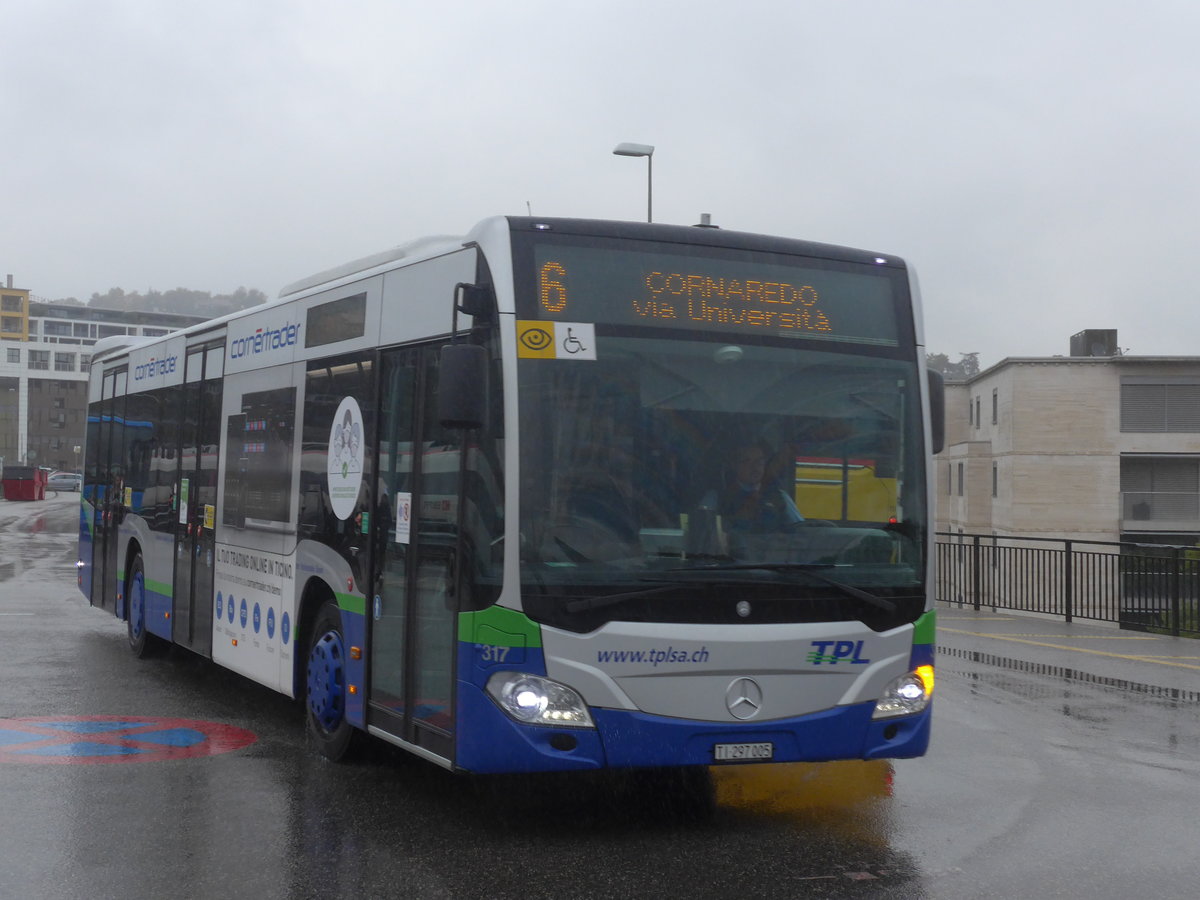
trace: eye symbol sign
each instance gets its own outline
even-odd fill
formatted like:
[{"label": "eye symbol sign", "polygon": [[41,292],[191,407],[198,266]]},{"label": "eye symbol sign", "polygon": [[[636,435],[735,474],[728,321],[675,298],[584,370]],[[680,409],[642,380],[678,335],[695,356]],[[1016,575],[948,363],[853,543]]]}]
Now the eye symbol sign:
[{"label": "eye symbol sign", "polygon": [[531,350],[538,351],[543,350],[553,342],[553,336],[545,330],[540,328],[529,328],[520,335],[520,340],[525,346]]}]

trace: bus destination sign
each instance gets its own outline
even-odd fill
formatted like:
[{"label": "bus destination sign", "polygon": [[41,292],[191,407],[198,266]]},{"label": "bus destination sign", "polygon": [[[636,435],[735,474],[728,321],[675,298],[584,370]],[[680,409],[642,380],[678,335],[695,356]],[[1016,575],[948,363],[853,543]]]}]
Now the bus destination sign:
[{"label": "bus destination sign", "polygon": [[771,255],[734,252],[706,255],[646,252],[635,248],[608,249],[559,244],[541,244],[535,249],[536,309],[528,309],[529,318],[697,329],[736,333],[767,333],[833,341],[897,346],[899,342],[894,293],[899,270]]}]

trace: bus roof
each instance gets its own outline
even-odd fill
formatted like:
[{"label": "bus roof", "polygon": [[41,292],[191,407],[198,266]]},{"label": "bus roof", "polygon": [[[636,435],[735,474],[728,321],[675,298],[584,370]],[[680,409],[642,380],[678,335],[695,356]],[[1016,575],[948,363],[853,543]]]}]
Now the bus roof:
[{"label": "bus roof", "polygon": [[427,257],[458,249],[463,246],[464,238],[445,235],[436,235],[417,239],[407,243],[339,265],[283,286],[278,295],[280,299],[326,283],[370,270],[394,261]]},{"label": "bus roof", "polygon": [[778,236],[727,230],[713,226],[692,226],[590,219],[522,217],[507,217],[511,230],[570,234],[585,236],[649,240],[696,245],[797,254],[835,260],[905,268],[905,262],[898,256],[861,249]]}]

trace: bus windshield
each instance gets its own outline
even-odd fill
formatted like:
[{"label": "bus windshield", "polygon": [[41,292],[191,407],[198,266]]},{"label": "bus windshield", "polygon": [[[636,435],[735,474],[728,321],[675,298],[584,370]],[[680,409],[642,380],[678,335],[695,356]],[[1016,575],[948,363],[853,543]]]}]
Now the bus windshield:
[{"label": "bus windshield", "polygon": [[588,630],[607,620],[701,622],[862,620],[880,629],[914,620],[923,609],[925,488],[917,366],[897,353],[869,355],[783,341],[730,340],[707,332],[690,339],[617,326],[596,327],[594,359],[523,358],[519,362],[522,581],[525,610],[533,619],[575,630]]}]

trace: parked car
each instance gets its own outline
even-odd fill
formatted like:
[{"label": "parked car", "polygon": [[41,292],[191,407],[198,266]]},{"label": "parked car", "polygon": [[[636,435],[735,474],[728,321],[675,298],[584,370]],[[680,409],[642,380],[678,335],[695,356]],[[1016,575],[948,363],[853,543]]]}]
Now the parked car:
[{"label": "parked car", "polygon": [[59,471],[49,475],[46,487],[49,490],[62,491],[79,491],[81,488],[82,476],[78,473]]}]

